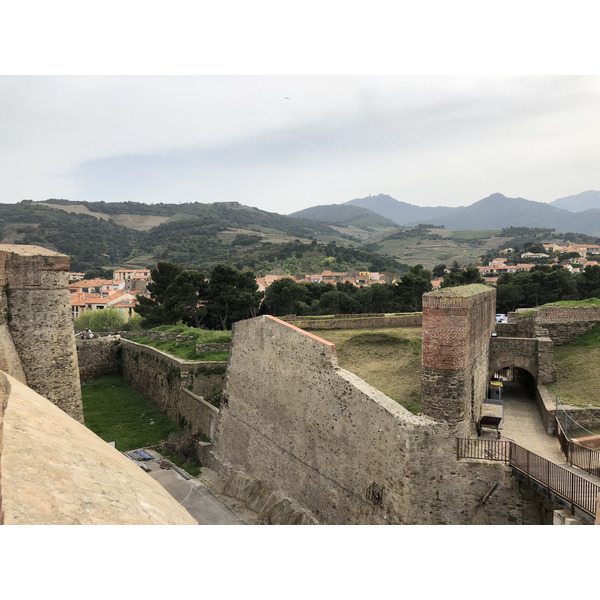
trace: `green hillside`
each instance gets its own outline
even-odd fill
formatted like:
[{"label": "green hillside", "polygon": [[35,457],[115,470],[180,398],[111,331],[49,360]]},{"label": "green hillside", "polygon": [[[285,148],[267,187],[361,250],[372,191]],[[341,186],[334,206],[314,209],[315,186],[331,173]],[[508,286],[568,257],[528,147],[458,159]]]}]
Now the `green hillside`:
[{"label": "green hillside", "polygon": [[200,203],[147,205],[138,203],[85,203],[54,199],[44,202],[24,201],[20,203],[0,205],[0,243],[15,243],[39,245],[71,256],[71,269],[77,271],[85,271],[95,267],[140,266],[153,266],[160,260],[172,261],[182,266],[208,272],[216,263],[223,262],[239,267],[256,269],[257,274],[278,273],[320,272],[324,268],[389,270],[395,273],[409,268],[391,257],[386,257],[375,251],[361,249],[361,238],[353,236],[351,229],[333,228],[323,223],[271,213],[236,203]]}]

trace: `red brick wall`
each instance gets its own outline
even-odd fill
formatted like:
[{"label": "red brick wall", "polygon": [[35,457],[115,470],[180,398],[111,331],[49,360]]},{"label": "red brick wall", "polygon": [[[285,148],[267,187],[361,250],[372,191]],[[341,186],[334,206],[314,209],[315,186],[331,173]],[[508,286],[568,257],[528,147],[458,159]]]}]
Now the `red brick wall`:
[{"label": "red brick wall", "polygon": [[436,420],[448,422],[455,435],[469,435],[479,417],[481,404],[485,394],[485,388],[489,374],[489,347],[490,337],[495,325],[495,290],[484,285],[472,285],[434,291],[423,296],[422,403],[423,414]]}]

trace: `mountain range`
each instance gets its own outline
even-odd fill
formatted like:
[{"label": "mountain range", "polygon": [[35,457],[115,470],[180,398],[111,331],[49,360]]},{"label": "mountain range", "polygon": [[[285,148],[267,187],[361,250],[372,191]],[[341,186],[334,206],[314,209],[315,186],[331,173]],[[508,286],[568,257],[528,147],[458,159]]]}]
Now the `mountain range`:
[{"label": "mountain range", "polygon": [[[354,199],[342,204],[313,207],[289,215],[323,222],[328,224],[341,223],[351,225],[353,213],[349,213],[350,207],[359,207],[386,218],[397,225],[409,227],[421,224],[431,224],[453,230],[466,230],[499,229],[512,226],[553,228],[558,232],[575,232],[593,235],[600,235],[600,191],[587,191],[579,194],[558,199],[550,203],[535,202],[521,198],[509,198],[500,193],[495,193],[468,206],[450,207],[446,206],[422,207],[397,200],[388,195],[383,194]],[[360,213],[361,222],[368,220],[369,214]]]}]

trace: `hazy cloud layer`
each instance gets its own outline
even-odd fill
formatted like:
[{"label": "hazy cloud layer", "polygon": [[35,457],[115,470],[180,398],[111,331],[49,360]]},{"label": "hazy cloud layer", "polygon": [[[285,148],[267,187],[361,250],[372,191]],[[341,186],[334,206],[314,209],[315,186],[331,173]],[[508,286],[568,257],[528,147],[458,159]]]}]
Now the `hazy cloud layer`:
[{"label": "hazy cloud layer", "polygon": [[4,77],[0,78],[0,159],[3,190],[0,202],[17,202],[24,198],[152,202],[217,201],[234,200],[266,210],[287,213],[318,204],[338,203],[370,194],[385,193],[404,201],[422,205],[468,205],[494,192],[545,202],[600,186],[598,165],[600,130],[600,76],[499,77],[333,77],[329,76],[93,77]]}]

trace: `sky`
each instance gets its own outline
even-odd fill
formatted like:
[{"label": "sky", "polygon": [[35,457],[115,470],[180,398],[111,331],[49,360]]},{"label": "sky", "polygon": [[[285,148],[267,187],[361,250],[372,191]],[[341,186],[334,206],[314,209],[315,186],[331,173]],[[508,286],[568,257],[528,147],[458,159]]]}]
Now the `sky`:
[{"label": "sky", "polygon": [[[467,206],[495,192],[541,202],[600,188],[600,77],[584,63],[582,69],[564,61],[568,49],[586,42],[592,23],[577,15],[578,31],[571,31],[564,11],[531,14],[519,3],[520,19],[535,21],[542,39],[539,43],[522,23],[496,13],[493,27],[474,28],[471,22],[450,28],[443,25],[450,12],[426,23],[437,39],[435,45],[412,35],[409,19],[382,19],[382,14],[347,16],[324,12],[310,37],[302,27],[312,22],[303,11],[293,15],[300,30],[241,28],[250,12],[227,22],[228,38],[210,36],[212,22],[177,20],[177,30],[167,32],[168,16],[151,10],[141,18],[143,24],[161,25],[166,44],[152,27],[137,27],[133,37],[126,23],[140,23],[140,14],[121,10],[118,22],[94,14],[95,27],[82,30],[62,21],[49,30],[42,25],[54,12],[41,3],[38,27],[27,18],[27,8],[9,8],[29,27],[28,41],[42,37],[42,52],[15,35],[10,19],[0,26],[4,47],[13,47],[12,58],[0,63],[0,203],[63,198],[75,201],[194,202],[234,201],[281,214],[381,193],[419,206]],[[366,35],[372,18],[377,18],[377,35]],[[271,4],[272,18],[278,17],[281,4]],[[189,39],[200,44],[194,53],[186,44]],[[303,41],[295,54],[284,49]],[[388,5],[376,0],[371,6],[382,9]],[[478,5],[467,3],[476,18]],[[551,63],[529,59],[543,55]],[[111,26],[117,37],[106,37]],[[65,3],[77,12],[78,3]],[[333,34],[326,23],[337,24]],[[507,26],[519,34],[511,38]]]},{"label": "sky", "polygon": [[495,192],[542,202],[600,187],[600,76],[250,76],[120,76],[0,76],[0,146],[1,202],[55,198],[84,201],[165,203],[233,201],[282,214],[321,204],[339,204],[355,198],[384,193],[402,201],[423,206],[466,206]]}]

